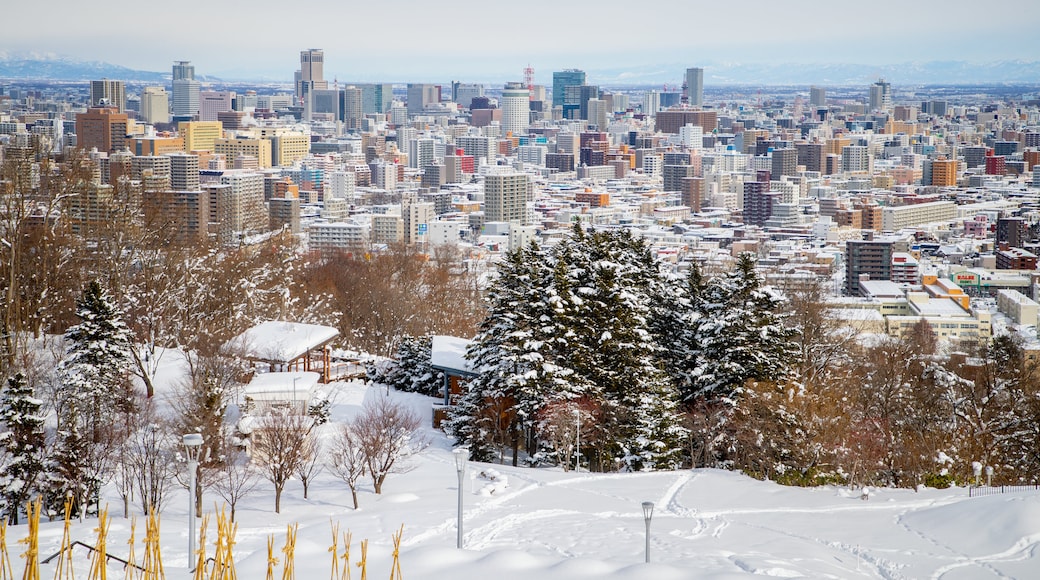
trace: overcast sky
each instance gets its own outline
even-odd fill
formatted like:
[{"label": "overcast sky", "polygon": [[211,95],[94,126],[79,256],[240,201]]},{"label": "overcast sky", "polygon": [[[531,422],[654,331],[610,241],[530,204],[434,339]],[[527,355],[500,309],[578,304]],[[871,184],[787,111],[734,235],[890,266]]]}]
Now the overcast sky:
[{"label": "overcast sky", "polygon": [[261,76],[289,82],[299,65],[299,51],[310,47],[324,49],[326,79],[400,81],[432,76],[480,81],[481,77],[521,76],[526,65],[534,66],[538,83],[549,83],[552,71],[571,66],[588,70],[680,63],[685,66],[732,62],[893,64],[910,61],[943,60],[981,61],[1040,58],[1040,1],[912,0],[823,1],[815,0],[754,0],[707,2],[700,0],[625,1],[615,0],[490,0],[483,2],[448,0],[398,0],[393,2],[344,0],[272,1],[181,0],[163,4],[124,0],[110,0],[100,3],[77,0],[47,0],[43,2],[12,2],[0,10],[6,24],[0,38],[0,53],[34,52],[96,60],[143,70],[169,71],[173,60],[192,60],[198,74],[240,78]]}]

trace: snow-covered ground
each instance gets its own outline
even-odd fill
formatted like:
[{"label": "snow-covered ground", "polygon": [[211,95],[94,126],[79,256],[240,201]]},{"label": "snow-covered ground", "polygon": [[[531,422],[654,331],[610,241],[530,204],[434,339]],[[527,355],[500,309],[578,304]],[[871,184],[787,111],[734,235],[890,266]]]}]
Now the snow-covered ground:
[{"label": "snow-covered ground", "polygon": [[[788,488],[723,471],[705,470],[653,473],[593,474],[470,463],[464,491],[465,550],[456,550],[457,475],[448,439],[431,429],[434,444],[411,462],[411,472],[389,476],[380,497],[371,492],[370,482],[360,496],[360,510],[353,510],[347,486],[326,473],[311,487],[309,500],[303,500],[299,481],[288,484],[280,514],[274,514],[271,487],[265,484],[237,507],[239,525],[235,552],[239,578],[264,578],[267,535],[276,535],[276,552],[284,543],[287,524],[299,522],[295,569],[299,578],[326,578],[330,571],[331,520],[353,533],[352,561],[358,561],[360,539],[370,539],[368,573],[373,577],[389,577],[393,533],[404,524],[401,567],[405,578],[429,580],[472,578],[562,580],[604,578],[734,578],[752,575],[819,578],[1040,578],[1040,492],[968,498],[967,490],[877,490],[865,501],[859,490],[831,487],[811,489]],[[162,515],[162,553],[168,578],[187,577],[186,492],[177,488]],[[379,390],[352,383],[338,385],[333,420],[341,420],[357,412],[366,398],[378,396]],[[110,553],[125,556],[129,523],[115,514],[108,543]],[[650,542],[652,564],[644,564],[644,524],[640,503],[655,502]],[[42,526],[41,555],[56,552],[62,528],[56,523]],[[434,400],[410,394],[392,394],[429,417]],[[93,545],[93,521],[74,525],[75,537]],[[24,525],[8,531],[11,553],[20,551],[12,540],[24,536]],[[113,492],[106,497],[114,513],[120,502]],[[54,574],[52,565],[43,567],[44,578]],[[207,493],[207,508],[220,499]],[[212,521],[208,540],[216,536]],[[143,556],[138,537],[138,562]]]}]

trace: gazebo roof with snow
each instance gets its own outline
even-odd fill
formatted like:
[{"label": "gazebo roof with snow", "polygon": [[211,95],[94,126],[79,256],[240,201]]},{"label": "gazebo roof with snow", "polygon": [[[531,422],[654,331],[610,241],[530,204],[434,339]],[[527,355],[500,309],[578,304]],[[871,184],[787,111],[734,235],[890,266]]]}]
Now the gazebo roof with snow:
[{"label": "gazebo roof with snow", "polygon": [[434,335],[432,339],[431,352],[431,367],[451,375],[466,377],[477,376],[471,364],[465,357],[466,351],[472,340],[452,336]]},{"label": "gazebo roof with snow", "polygon": [[247,330],[227,343],[229,347],[238,352],[245,358],[272,363],[290,363],[304,356],[310,351],[324,347],[340,334],[336,328],[326,326],[282,321],[266,321]]}]

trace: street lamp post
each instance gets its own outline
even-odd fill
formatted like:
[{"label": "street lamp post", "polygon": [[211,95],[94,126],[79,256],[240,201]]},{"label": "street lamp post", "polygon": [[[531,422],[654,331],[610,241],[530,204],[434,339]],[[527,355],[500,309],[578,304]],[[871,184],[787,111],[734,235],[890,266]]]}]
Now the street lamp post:
[{"label": "street lamp post", "polygon": [[453,451],[458,477],[458,503],[457,526],[457,549],[463,549],[463,490],[465,469],[470,453],[469,448],[457,448]]},{"label": "street lamp post", "polygon": [[188,545],[188,569],[193,571],[195,562],[195,500],[197,493],[197,481],[196,477],[199,461],[200,450],[204,440],[199,433],[183,434],[182,441],[187,458],[189,477],[189,489],[188,514],[189,522]]},{"label": "street lamp post", "polygon": [[642,503],[642,508],[645,524],[646,531],[645,532],[645,562],[650,563],[650,526],[654,508],[654,503],[646,501]]}]

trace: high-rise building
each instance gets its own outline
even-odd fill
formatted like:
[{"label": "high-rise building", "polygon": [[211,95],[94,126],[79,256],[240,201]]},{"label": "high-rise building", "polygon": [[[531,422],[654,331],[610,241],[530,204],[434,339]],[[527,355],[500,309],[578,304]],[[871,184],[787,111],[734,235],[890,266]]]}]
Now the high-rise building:
[{"label": "high-rise building", "polygon": [[173,115],[176,121],[186,121],[195,119],[199,111],[199,103],[201,86],[199,82],[193,79],[178,79],[173,81]]},{"label": "high-rise building", "polygon": [[486,175],[484,182],[484,202],[485,222],[508,222],[518,225],[526,225],[527,211],[527,202],[531,185],[529,175],[522,173],[500,173]]},{"label": "high-rise building", "polygon": [[126,103],[125,86],[123,81],[103,79],[91,81],[90,86],[90,107],[101,107],[108,106],[115,107],[120,114],[126,112]]},{"label": "high-rise building", "polygon": [[957,185],[957,160],[938,159],[932,162],[932,168],[930,185],[944,187],[952,187]]},{"label": "high-rise building", "polygon": [[146,123],[153,124],[169,122],[169,96],[164,87],[146,87],[142,90],[141,97],[141,108],[139,118]]},{"label": "high-rise building", "polygon": [[588,109],[588,119],[590,127],[594,127],[599,131],[606,131],[608,127],[608,105],[605,99],[594,98],[587,101],[586,105]]},{"label": "high-rise building", "polygon": [[565,103],[566,86],[580,86],[586,84],[586,73],[578,69],[568,69],[563,71],[557,71],[553,73],[553,84],[552,103],[554,107],[558,106],[563,107]]},{"label": "high-rise building", "polygon": [[128,117],[125,113],[121,113],[114,107],[94,107],[85,112],[76,115],[76,124],[77,146],[88,151],[94,147],[100,152],[112,153],[118,151],[122,151],[126,146],[126,139],[128,131]]},{"label": "high-rise building", "polygon": [[222,123],[218,121],[191,121],[178,123],[178,132],[184,140],[185,151],[189,153],[195,151],[215,151],[214,145],[217,140],[223,137],[223,130]]},{"label": "high-rise building", "polygon": [[354,86],[349,86],[339,92],[341,101],[340,108],[341,119],[344,124],[344,128],[348,130],[359,130],[362,128],[361,124],[364,116],[363,97],[363,90]]},{"label": "high-rise building", "polygon": [[409,83],[407,86],[407,111],[409,116],[421,115],[427,104],[440,103],[440,88],[438,85],[415,83]]},{"label": "high-rise building", "polygon": [[216,121],[218,113],[223,112],[227,112],[232,110],[232,93],[225,91],[201,91],[199,94],[199,108],[198,113],[199,121]]},{"label": "high-rise building", "polygon": [[172,68],[172,79],[173,81],[185,79],[191,80],[195,80],[195,71],[193,66],[190,61],[176,61]]},{"label": "high-rise building", "polygon": [[892,241],[884,240],[847,240],[846,245],[846,294],[855,296],[859,294],[859,284],[861,275],[867,275],[870,280],[891,280],[891,273],[892,255],[894,250]]},{"label": "high-rise building", "polygon": [[484,86],[480,84],[456,82],[452,84],[452,101],[467,109],[471,108],[472,100],[475,98],[484,96]]},{"label": "high-rise building", "polygon": [[814,107],[826,107],[826,88],[813,86],[810,89],[810,105]]},{"label": "high-rise building", "polygon": [[309,49],[300,52],[301,69],[296,73],[296,88],[295,95],[300,102],[306,102],[306,98],[309,92],[314,89],[328,89],[328,83],[324,80],[323,69],[324,56],[322,49]]},{"label": "high-rise building", "polygon": [[878,81],[871,85],[869,92],[869,107],[871,111],[880,110],[889,110],[892,106],[892,102],[891,85],[883,79],[879,79]]},{"label": "high-rise building", "polygon": [[167,154],[170,159],[170,173],[171,189],[175,191],[196,191],[200,189],[199,158],[197,155],[184,153]]},{"label": "high-rise building", "polygon": [[798,151],[794,148],[785,148],[772,151],[771,162],[771,178],[777,180],[782,176],[793,176],[797,174],[796,170],[798,163]]},{"label": "high-rise building", "polygon": [[387,83],[380,83],[376,84],[368,83],[355,83],[354,86],[362,91],[362,114],[367,115],[375,113],[389,113],[393,100],[392,89],[392,85]]},{"label": "high-rise building", "polygon": [[644,93],[642,112],[647,115],[654,116],[661,108],[661,104],[660,91],[650,90]]},{"label": "high-rise building", "polygon": [[684,84],[686,88],[687,101],[690,106],[703,106],[703,68],[687,68],[685,75]]},{"label": "high-rise building", "polygon": [[502,118],[501,122],[503,131],[516,136],[526,134],[529,122],[530,112],[530,101],[528,88],[519,82],[506,83],[501,100]]}]

